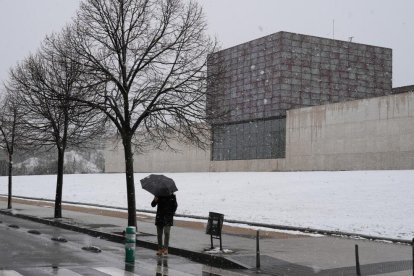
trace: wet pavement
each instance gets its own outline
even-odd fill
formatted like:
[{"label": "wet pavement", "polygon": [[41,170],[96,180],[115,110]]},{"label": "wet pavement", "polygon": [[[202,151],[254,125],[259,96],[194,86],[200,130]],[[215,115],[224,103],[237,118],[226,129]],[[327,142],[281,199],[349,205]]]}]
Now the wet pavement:
[{"label": "wet pavement", "polygon": [[[261,230],[260,247],[260,275],[356,275],[355,260],[355,245],[358,245],[362,275],[371,275],[399,276],[412,275],[412,247],[408,245],[337,237],[314,236],[298,233],[291,233],[268,231]],[[217,260],[209,259],[212,254],[205,253],[203,249],[210,248],[210,237],[205,234],[206,221],[192,221],[177,219],[176,224],[172,229],[170,255],[168,259],[168,275],[237,275],[256,274],[256,247],[255,230],[249,229],[239,225],[225,225],[223,237],[223,247],[232,252],[224,254],[213,254]],[[63,213],[64,218],[58,221],[63,223],[92,231],[114,235],[123,231],[126,225],[126,213],[121,211],[87,207],[65,205]],[[144,265],[152,264],[151,273],[167,267],[154,256],[155,251],[143,248],[156,248],[156,230],[153,223],[154,219],[151,214],[138,213],[138,253],[142,250],[143,256],[137,259]],[[31,206],[15,199],[13,214],[37,218],[48,221],[57,221],[52,218],[53,210],[50,203],[42,202],[31,202]],[[196,262],[206,263],[214,261],[213,266],[221,266],[220,259],[234,264],[234,268],[224,270],[210,266],[202,265]],[[180,269],[184,274],[173,274]],[[1,208],[2,201],[0,201],[1,213],[6,210]],[[213,241],[218,247],[218,240]],[[157,266],[152,265],[158,260]]]},{"label": "wet pavement", "polygon": [[[0,214],[0,275],[4,276],[13,275],[35,276],[53,275],[161,275],[243,275],[230,271],[226,271],[192,262],[185,258],[172,255],[160,257],[155,256],[154,251],[137,247],[135,264],[124,263],[124,248],[122,244],[112,242],[71,231],[22,219]],[[86,247],[93,247],[101,249],[100,253],[89,252],[82,249]],[[52,241],[53,236],[65,238],[67,242]],[[36,235],[32,230],[36,229]]]}]

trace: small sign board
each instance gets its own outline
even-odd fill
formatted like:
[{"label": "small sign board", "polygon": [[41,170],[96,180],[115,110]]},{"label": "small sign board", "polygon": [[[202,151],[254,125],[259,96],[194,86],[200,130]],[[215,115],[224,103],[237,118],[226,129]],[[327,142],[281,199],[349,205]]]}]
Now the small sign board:
[{"label": "small sign board", "polygon": [[224,218],[223,214],[213,212],[209,212],[209,215],[206,230],[206,234],[209,234],[211,237],[211,248],[213,248],[213,238],[219,239],[220,241],[220,250],[222,250],[222,246],[221,235]]},{"label": "small sign board", "polygon": [[209,212],[208,223],[207,222],[206,234],[209,234],[213,236],[220,236],[224,218],[224,215],[219,213],[211,212]]}]

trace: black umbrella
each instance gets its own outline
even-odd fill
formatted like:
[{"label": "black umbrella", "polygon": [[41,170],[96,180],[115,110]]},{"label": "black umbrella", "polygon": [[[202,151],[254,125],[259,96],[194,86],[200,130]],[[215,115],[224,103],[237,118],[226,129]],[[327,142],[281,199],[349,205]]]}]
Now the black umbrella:
[{"label": "black umbrella", "polygon": [[155,196],[168,196],[172,194],[173,192],[178,191],[174,181],[170,178],[169,178],[164,175],[160,175],[152,174],[140,180],[142,188],[146,190]]}]

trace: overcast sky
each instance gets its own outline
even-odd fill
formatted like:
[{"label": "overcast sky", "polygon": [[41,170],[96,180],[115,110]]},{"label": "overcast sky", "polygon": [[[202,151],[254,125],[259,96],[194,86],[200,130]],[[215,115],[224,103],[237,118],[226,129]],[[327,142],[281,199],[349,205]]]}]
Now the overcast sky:
[{"label": "overcast sky", "polygon": [[[223,49],[280,31],[286,31],[348,41],[351,36],[354,42],[393,48],[393,86],[414,85],[414,60],[414,0],[258,0],[198,0],[203,6],[209,26],[209,32],[218,38]],[[74,16],[80,0],[0,0],[0,81],[6,81],[9,68],[25,57],[31,52],[35,52],[44,36],[54,31],[58,31]]]}]

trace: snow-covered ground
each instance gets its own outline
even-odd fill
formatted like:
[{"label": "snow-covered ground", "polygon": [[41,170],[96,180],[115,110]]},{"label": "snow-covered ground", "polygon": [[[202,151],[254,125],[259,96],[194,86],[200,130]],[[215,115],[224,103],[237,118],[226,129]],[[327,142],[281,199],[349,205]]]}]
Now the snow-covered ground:
[{"label": "snow-covered ground", "polygon": [[[414,235],[414,171],[353,171],[349,172],[270,172],[266,173],[252,172],[204,173],[167,173],[166,175],[174,179],[178,187],[177,198],[179,206],[176,213],[206,216],[211,211],[223,213],[226,218],[264,223],[343,231],[402,239],[412,239]],[[63,200],[126,207],[125,174],[64,175]],[[45,176],[14,176],[14,195],[54,199],[56,177],[52,175]],[[137,208],[150,210],[152,197],[149,193],[141,189],[139,180],[149,174],[135,173]],[[7,194],[7,177],[0,177],[0,193]]]}]

